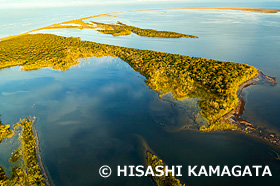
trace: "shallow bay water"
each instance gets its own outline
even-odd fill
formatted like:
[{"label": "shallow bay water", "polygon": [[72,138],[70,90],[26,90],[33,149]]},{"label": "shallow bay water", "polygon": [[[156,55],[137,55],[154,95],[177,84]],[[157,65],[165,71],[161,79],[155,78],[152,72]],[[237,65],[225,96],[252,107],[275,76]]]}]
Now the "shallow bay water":
[{"label": "shallow bay water", "polygon": [[[144,82],[145,78],[120,59],[108,57],[83,59],[81,64],[63,72],[46,69],[28,72],[20,71],[18,67],[1,70],[1,101],[2,120],[6,123],[15,123],[19,119],[33,114],[38,118],[37,127],[40,140],[41,156],[51,179],[55,185],[100,185],[104,184],[123,185],[152,185],[150,178],[116,177],[116,165],[145,165],[145,150],[142,139],[148,144],[150,149],[156,153],[169,165],[183,165],[184,177],[180,178],[184,183],[195,185],[205,184],[210,181],[215,185],[221,182],[233,185],[240,181],[235,178],[215,177],[203,178],[187,177],[187,165],[252,165],[256,164],[269,165],[274,175],[273,179],[269,177],[258,179],[248,177],[243,179],[242,183],[274,183],[278,181],[279,161],[274,159],[271,153],[273,148],[256,139],[240,134],[228,132],[203,133],[187,130],[176,132],[169,129],[175,129],[185,125],[193,125],[192,114],[199,111],[194,99],[183,107],[174,105],[171,99],[159,99],[158,93],[148,88]],[[104,179],[99,176],[98,169],[105,164],[111,166],[115,173],[110,178]]]},{"label": "shallow bay water", "polygon": [[[178,178],[188,185],[270,185],[277,185],[280,180],[280,161],[275,159],[276,155],[273,151],[280,151],[261,140],[248,135],[231,132],[224,132],[202,133],[191,130],[176,130],[185,126],[195,126],[192,115],[200,111],[195,99],[188,99],[181,102],[173,100],[167,96],[160,99],[157,92],[150,89],[145,83],[145,77],[136,72],[126,63],[118,58],[104,57],[81,60],[81,64],[73,67],[66,71],[56,71],[49,69],[44,69],[33,71],[19,71],[19,67],[0,70],[0,102],[1,120],[5,123],[15,123],[28,116],[36,116],[41,151],[43,162],[53,183],[59,185],[153,185],[149,177],[116,177],[116,165],[145,165],[145,151],[143,140],[149,145],[150,150],[154,151],[167,165],[183,165],[183,177]],[[161,30],[167,30],[196,35],[200,39],[191,39],[187,38],[173,39],[147,38],[135,35],[114,37],[110,35],[97,34],[95,30],[69,30],[65,29],[42,31],[59,35],[80,37],[85,40],[143,49],[148,49],[179,54],[217,59],[225,61],[241,62],[255,66],[266,74],[280,78],[280,57],[279,53],[280,41],[279,30],[280,14],[262,14],[250,12],[207,10],[175,10],[169,11],[136,12],[119,14],[115,17],[100,17],[93,20],[103,22],[111,22],[120,21],[130,25]],[[259,85],[247,87],[243,93],[246,103],[243,117],[254,124],[268,128],[277,133],[280,129],[279,122],[280,89],[278,85],[274,87]],[[187,165],[242,165],[270,165],[273,177],[187,177]],[[106,179],[101,178],[98,173],[99,167],[106,164],[110,166],[113,172],[111,177]],[[0,165],[4,164],[7,170],[11,168],[5,159],[10,151],[6,151],[0,160]],[[7,144],[2,143],[0,149],[6,149]]]}]

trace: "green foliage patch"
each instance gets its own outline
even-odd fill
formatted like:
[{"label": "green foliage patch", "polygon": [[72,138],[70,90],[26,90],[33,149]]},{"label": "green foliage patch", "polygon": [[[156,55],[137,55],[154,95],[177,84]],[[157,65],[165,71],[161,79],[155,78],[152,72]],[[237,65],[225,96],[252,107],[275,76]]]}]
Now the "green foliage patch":
[{"label": "green foliage patch", "polygon": [[[168,176],[165,176],[165,175],[158,177],[160,176],[153,176],[153,178],[157,185],[158,186],[185,186],[185,184],[183,185],[180,182],[180,180],[171,175],[170,171]],[[156,171],[155,168],[160,165],[163,166],[164,166],[164,164],[162,160],[160,159],[155,155],[154,155],[148,151],[147,152],[147,157],[148,165],[150,165],[153,169],[154,173]],[[164,169],[163,170],[164,172]]]},{"label": "green foliage patch", "polygon": [[95,24],[98,28],[102,28],[104,30],[98,30],[98,32],[105,34],[110,34],[114,36],[126,35],[130,35],[131,33],[132,32],[140,36],[151,37],[171,38],[179,38],[183,37],[198,38],[197,36],[184,34],[168,31],[160,31],[152,29],[143,29],[138,27],[132,26],[127,25],[118,21],[117,24],[109,24],[90,21],[91,23]]},{"label": "green foliage patch", "polygon": [[41,186],[45,185],[45,180],[41,172],[41,169],[38,162],[36,151],[36,144],[35,139],[32,128],[34,121],[26,119],[24,119],[13,127],[17,127],[21,126],[23,130],[22,131],[21,133],[22,145],[12,156],[9,160],[9,161],[14,163],[20,161],[21,156],[24,163],[22,165],[14,167],[12,170],[12,175],[9,179],[6,175],[4,170],[0,166],[0,186],[20,186],[24,185],[33,186]]},{"label": "green foliage patch", "polygon": [[10,125],[3,125],[1,121],[0,122],[0,143],[1,143],[3,139],[7,138],[12,136],[13,134],[12,130],[10,129]]}]

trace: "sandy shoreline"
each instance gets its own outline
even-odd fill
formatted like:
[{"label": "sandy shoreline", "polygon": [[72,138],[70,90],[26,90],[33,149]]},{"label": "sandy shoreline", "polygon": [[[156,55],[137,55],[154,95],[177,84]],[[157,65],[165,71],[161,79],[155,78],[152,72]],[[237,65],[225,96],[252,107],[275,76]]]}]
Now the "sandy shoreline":
[{"label": "sandy shoreline", "polygon": [[271,85],[272,86],[276,85],[277,83],[275,78],[264,75],[260,70],[258,75],[252,79],[242,84],[239,88],[237,94],[239,102],[238,101],[238,106],[232,111],[223,117],[222,120],[228,121],[240,125],[241,127],[242,128],[237,131],[245,132],[246,134],[250,134],[254,136],[258,137],[268,142],[277,146],[280,146],[280,140],[278,136],[274,133],[269,132],[266,130],[260,127],[252,125],[253,124],[246,120],[241,117],[244,111],[245,103],[245,102],[241,94],[244,89],[244,88],[248,87],[257,83],[266,83]]},{"label": "sandy shoreline", "polygon": [[[51,185],[49,177],[44,165],[42,161],[39,144],[40,144],[38,135],[36,127],[36,123],[34,123],[34,125],[32,127],[33,132],[36,146],[35,146],[37,158],[42,172],[43,177],[44,175],[46,185],[49,186]],[[33,122],[35,122],[34,120]]]}]

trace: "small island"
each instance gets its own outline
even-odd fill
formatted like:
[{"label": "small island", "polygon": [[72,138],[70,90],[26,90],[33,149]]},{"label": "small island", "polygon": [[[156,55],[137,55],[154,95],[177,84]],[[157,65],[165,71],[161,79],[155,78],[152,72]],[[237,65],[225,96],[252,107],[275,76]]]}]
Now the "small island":
[{"label": "small island", "polygon": [[114,36],[129,35],[132,33],[133,33],[140,36],[151,37],[171,38],[178,38],[185,37],[194,38],[198,38],[197,36],[184,34],[174,32],[166,31],[159,31],[152,29],[143,29],[133,26],[129,26],[123,23],[118,21],[117,24],[110,24],[100,23],[92,21],[89,22],[95,25],[99,28],[102,28],[102,30],[96,30],[99,32],[105,34],[110,34]]}]

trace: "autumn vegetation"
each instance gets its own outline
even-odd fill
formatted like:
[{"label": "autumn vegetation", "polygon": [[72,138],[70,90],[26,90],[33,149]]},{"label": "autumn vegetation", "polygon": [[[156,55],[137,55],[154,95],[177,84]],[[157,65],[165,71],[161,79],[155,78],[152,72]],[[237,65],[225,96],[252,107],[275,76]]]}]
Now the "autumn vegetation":
[{"label": "autumn vegetation", "polygon": [[129,34],[133,33],[140,36],[151,37],[171,38],[179,38],[183,37],[198,38],[197,36],[184,34],[168,31],[159,31],[152,29],[143,29],[138,27],[132,26],[127,25],[118,21],[116,24],[112,24],[100,23],[92,21],[89,22],[95,24],[98,28],[102,28],[102,30],[96,30],[99,32],[105,34],[110,34],[114,36],[127,35],[131,35]]},{"label": "autumn vegetation", "polygon": [[[220,118],[232,110],[235,109],[238,103],[237,92],[240,85],[258,75],[258,70],[251,66],[239,63],[225,62],[209,59],[159,52],[148,50],[143,50],[102,44],[86,41],[82,41],[78,38],[57,36],[49,34],[36,34],[32,35],[26,35],[0,42],[0,68],[5,68],[15,66],[21,66],[22,70],[33,70],[48,67],[58,70],[66,70],[80,62],[76,61],[80,58],[109,56],[118,57],[127,62],[133,68],[147,78],[146,83],[153,89],[159,92],[160,96],[171,91],[175,99],[182,99],[190,97],[194,97],[199,98],[199,104],[202,116],[208,121],[209,125],[221,125]],[[236,128],[235,124],[224,126],[224,128]],[[209,126],[203,126],[201,130],[207,130]]]},{"label": "autumn vegetation", "polygon": [[[159,186],[185,186],[185,184],[183,185],[179,182],[181,181],[175,177],[171,175],[170,171],[168,176],[162,175],[164,176],[153,176],[153,180],[157,183],[155,184]],[[156,156],[157,155],[154,155],[148,151],[147,152],[147,157],[148,165],[152,167],[154,172],[156,172],[156,170],[155,168],[160,165],[163,166],[165,166],[164,165],[163,161]],[[163,170],[164,172],[164,169]]]},{"label": "autumn vegetation", "polygon": [[[21,137],[22,144],[17,151],[13,153],[9,161],[14,163],[18,162],[23,161],[23,163],[18,163],[12,170],[12,175],[9,179],[6,175],[4,169],[0,166],[0,185],[11,186],[20,186],[24,185],[31,186],[41,186],[45,185],[45,180],[41,172],[41,169],[38,162],[36,151],[36,144],[32,128],[34,121],[27,119],[22,119],[18,124],[14,125],[15,128],[22,127]],[[12,129],[7,129],[10,130]]]},{"label": "autumn vegetation", "polygon": [[2,124],[1,120],[0,122],[0,143],[1,143],[3,139],[7,138],[13,135],[13,131],[10,129],[10,125],[6,125]]}]

